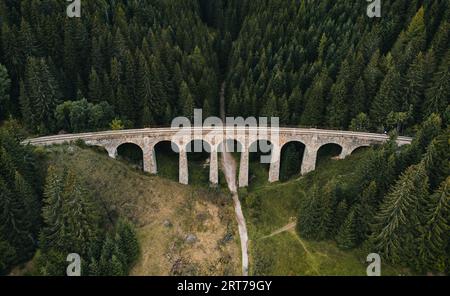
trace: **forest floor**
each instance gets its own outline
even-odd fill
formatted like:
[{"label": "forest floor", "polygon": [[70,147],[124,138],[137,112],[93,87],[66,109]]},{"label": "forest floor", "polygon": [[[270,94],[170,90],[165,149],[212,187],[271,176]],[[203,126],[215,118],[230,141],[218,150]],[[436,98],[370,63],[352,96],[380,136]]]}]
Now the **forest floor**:
[{"label": "forest floor", "polygon": [[131,272],[132,275],[240,275],[240,262],[239,241],[232,200],[218,190],[187,186],[156,176],[150,176],[124,162],[112,160],[107,156],[89,148],[82,148],[75,146],[62,145],[46,148],[48,163],[57,166],[65,164],[72,168],[82,176],[94,195],[112,219],[118,216],[125,217],[135,224],[141,248],[141,256]]}]

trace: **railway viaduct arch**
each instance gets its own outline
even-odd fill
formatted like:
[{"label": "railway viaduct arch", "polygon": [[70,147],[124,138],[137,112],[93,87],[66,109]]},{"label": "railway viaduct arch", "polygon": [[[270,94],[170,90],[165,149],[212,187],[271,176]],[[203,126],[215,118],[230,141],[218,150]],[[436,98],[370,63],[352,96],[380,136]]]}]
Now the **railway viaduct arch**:
[{"label": "railway viaduct arch", "polygon": [[[329,144],[337,144],[342,148],[339,158],[343,159],[359,148],[382,144],[390,138],[386,135],[382,134],[299,128],[280,128],[226,127],[212,128],[153,128],[134,130],[128,130],[59,135],[36,138],[24,141],[25,144],[38,145],[50,145],[83,140],[86,144],[105,148],[111,158],[116,158],[118,147],[126,143],[138,145],[143,153],[143,171],[153,174],[157,174],[158,170],[155,154],[155,147],[158,143],[168,141],[172,143],[172,147],[179,153],[179,182],[183,184],[189,184],[188,159],[186,153],[190,151],[188,145],[196,140],[203,140],[210,148],[210,168],[209,179],[212,184],[218,184],[218,154],[225,145],[220,145],[230,140],[240,142],[241,154],[239,173],[239,187],[248,187],[249,157],[250,147],[255,141],[266,140],[273,144],[270,157],[269,182],[275,182],[279,180],[281,151],[284,145],[291,142],[299,142],[305,145],[305,149],[301,166],[301,174],[305,174],[315,169],[318,151],[323,146]],[[406,137],[397,137],[398,145],[410,144],[413,139]]]}]

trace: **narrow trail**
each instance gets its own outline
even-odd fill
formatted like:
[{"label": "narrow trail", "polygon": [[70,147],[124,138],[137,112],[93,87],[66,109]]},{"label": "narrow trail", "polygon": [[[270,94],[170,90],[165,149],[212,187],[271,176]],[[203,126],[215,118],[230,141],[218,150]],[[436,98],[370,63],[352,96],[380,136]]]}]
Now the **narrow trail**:
[{"label": "narrow trail", "polygon": [[294,236],[299,242],[303,248],[306,254],[307,259],[307,263],[317,275],[321,275],[321,273],[319,272],[316,260],[314,256],[308,249],[306,245],[300,237],[295,233],[296,232],[291,230],[291,231]]},{"label": "narrow trail", "polygon": [[[223,149],[221,158],[222,166],[229,190],[231,191],[235,209],[236,219],[238,224],[238,228],[240,237],[242,257],[242,273],[244,276],[248,276],[248,236],[245,219],[242,210],[237,191],[236,170],[237,165],[235,160],[229,152],[227,152],[227,149]],[[224,95],[225,89],[225,82],[221,85],[220,98],[220,106],[221,116],[222,120],[225,120],[225,99]]]},{"label": "narrow trail", "polygon": [[276,235],[290,230],[296,227],[296,222],[292,222],[274,231],[270,234],[262,237],[259,239],[264,239],[275,236]]}]

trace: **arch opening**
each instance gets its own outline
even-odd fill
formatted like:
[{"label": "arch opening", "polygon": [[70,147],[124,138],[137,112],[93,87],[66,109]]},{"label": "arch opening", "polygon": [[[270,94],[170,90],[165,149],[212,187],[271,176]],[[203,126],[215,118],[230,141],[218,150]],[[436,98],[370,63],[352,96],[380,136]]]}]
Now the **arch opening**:
[{"label": "arch opening", "polygon": [[234,153],[241,153],[243,149],[243,145],[237,140],[233,139],[227,139],[220,143],[218,147],[218,152],[228,152],[233,154]]},{"label": "arch opening", "polygon": [[211,156],[211,146],[206,141],[202,140],[193,140],[186,145],[186,150],[188,163],[189,183],[193,185],[197,185],[202,186],[209,185],[210,164]]},{"label": "arch opening", "polygon": [[351,155],[357,155],[362,153],[368,150],[369,148],[370,150],[370,146],[362,146],[358,147],[351,152]]},{"label": "arch opening", "polygon": [[156,160],[157,168],[158,175],[165,178],[178,182],[179,178],[179,150],[177,145],[170,141],[161,141],[154,146],[154,151]]},{"label": "arch opening", "polygon": [[280,165],[280,181],[286,181],[301,174],[301,167],[306,146],[302,142],[296,141],[292,141],[287,143],[283,146],[281,150]]},{"label": "arch opening", "polygon": [[127,162],[133,166],[142,170],[143,170],[143,152],[142,148],[138,145],[133,143],[122,143],[117,149],[117,157],[121,160],[123,160]]},{"label": "arch opening", "polygon": [[341,145],[334,143],[329,143],[320,147],[318,151],[317,150],[316,168],[320,166],[324,165],[328,163],[332,160],[338,160],[343,148]]},{"label": "arch opening", "polygon": [[[240,141],[239,141],[235,139],[225,139],[223,142],[218,145],[218,151],[219,153],[226,152],[230,153],[234,160],[236,164],[236,180],[238,180],[239,176],[239,172],[241,157],[241,153],[243,149],[243,146]],[[220,169],[219,172],[219,184],[223,187],[227,187],[226,179],[224,173],[222,169]]]},{"label": "arch opening", "polygon": [[249,187],[252,188],[258,187],[268,183],[270,165],[270,161],[273,147],[273,145],[270,141],[266,140],[258,140],[249,145],[249,180],[248,178]]}]

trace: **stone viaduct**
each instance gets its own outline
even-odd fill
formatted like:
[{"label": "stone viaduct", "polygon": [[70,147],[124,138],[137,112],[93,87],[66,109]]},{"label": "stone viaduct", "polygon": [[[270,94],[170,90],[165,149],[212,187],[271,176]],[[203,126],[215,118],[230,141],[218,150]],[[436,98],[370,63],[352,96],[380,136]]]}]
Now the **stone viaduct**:
[{"label": "stone viaduct", "polygon": [[[342,149],[338,158],[342,159],[351,154],[355,149],[368,146],[382,144],[388,140],[388,136],[381,134],[313,129],[293,128],[281,128],[225,127],[213,128],[155,128],[86,133],[82,134],[70,134],[50,136],[26,140],[24,144],[39,145],[51,145],[82,140],[89,145],[104,147],[111,158],[117,158],[118,147],[124,144],[134,144],[140,147],[143,153],[143,170],[152,174],[157,174],[157,165],[155,153],[155,147],[159,142],[170,141],[179,154],[179,183],[188,184],[189,177],[187,152],[193,141],[202,141],[208,145],[210,156],[210,168],[209,179],[212,184],[218,184],[218,154],[229,141],[236,141],[240,149],[239,178],[239,187],[248,187],[249,169],[249,155],[252,145],[259,141],[269,141],[271,145],[270,157],[269,181],[274,182],[279,181],[281,151],[284,145],[291,142],[301,142],[305,147],[300,170],[303,175],[315,169],[318,150],[323,146],[329,144],[338,144]],[[412,139],[405,137],[398,137],[397,141],[398,145],[410,144]]]}]

